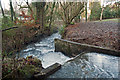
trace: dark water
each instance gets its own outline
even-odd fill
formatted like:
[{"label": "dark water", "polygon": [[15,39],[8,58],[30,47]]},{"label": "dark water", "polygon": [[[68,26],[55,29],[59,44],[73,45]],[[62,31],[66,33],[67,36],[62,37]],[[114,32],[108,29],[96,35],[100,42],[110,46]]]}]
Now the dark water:
[{"label": "dark water", "polygon": [[66,56],[60,52],[54,52],[55,49],[54,44],[54,39],[56,38],[60,38],[62,37],[58,34],[60,33],[56,33],[46,38],[39,42],[31,44],[30,45],[25,48],[27,49],[22,50],[20,53],[20,57],[24,57],[31,56],[31,55],[35,57],[36,57],[42,61],[42,64],[44,68],[45,68],[57,62],[63,65],[62,68],[52,75],[48,77],[50,78],[118,78],[119,69],[119,57],[112,56],[103,54],[93,53],[86,53],[81,56],[79,56],[73,60],[72,59],[74,58],[70,58]]},{"label": "dark water", "polygon": [[59,70],[55,73],[52,75],[48,77],[50,78],[118,78],[119,74],[118,76],[119,72],[119,60],[120,58],[118,57],[108,55],[95,53],[85,53],[84,55],[80,56],[73,60],[71,60],[65,63],[60,70]]}]

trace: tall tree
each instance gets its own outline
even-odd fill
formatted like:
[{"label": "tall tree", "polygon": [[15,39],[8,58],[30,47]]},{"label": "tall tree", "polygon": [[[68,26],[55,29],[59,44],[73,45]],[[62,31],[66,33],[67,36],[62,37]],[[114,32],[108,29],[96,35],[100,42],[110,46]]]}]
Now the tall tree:
[{"label": "tall tree", "polygon": [[86,23],[87,21],[87,1],[86,3],[85,11],[86,19]]},{"label": "tall tree", "polygon": [[53,17],[53,13],[55,6],[55,1],[52,5],[50,16],[50,19],[49,28],[51,28],[52,19]]},{"label": "tall tree", "polygon": [[13,15],[14,17],[13,13],[14,15],[13,11],[12,0],[10,0],[10,5],[11,15],[11,19],[13,22]]},{"label": "tall tree", "polygon": [[78,16],[78,15],[84,11],[84,1],[83,3],[81,2],[65,2],[61,3],[60,1],[59,14],[59,15],[63,21],[65,25],[66,26],[67,26],[71,23],[74,18]]},{"label": "tall tree", "polygon": [[45,8],[46,2],[36,2],[36,12],[37,24],[41,24],[39,25],[43,28],[45,24]]},{"label": "tall tree", "polygon": [[29,0],[25,1],[27,0],[24,0],[26,3],[32,14],[33,14],[32,8],[30,6],[28,2],[28,1]]},{"label": "tall tree", "polygon": [[13,22],[15,18],[15,21],[17,19],[15,13],[14,8],[13,10],[12,0],[8,0],[10,1],[10,5],[11,15],[11,19]]},{"label": "tall tree", "polygon": [[101,14],[100,17],[100,21],[102,21],[103,11],[104,10],[104,6],[102,6]]},{"label": "tall tree", "polygon": [[100,22],[102,19],[104,8],[104,3],[103,5],[104,0],[100,0],[101,2],[101,8],[102,8],[100,16]]},{"label": "tall tree", "polygon": [[4,11],[1,3],[1,0],[0,1],[0,5],[3,17],[5,17]]}]

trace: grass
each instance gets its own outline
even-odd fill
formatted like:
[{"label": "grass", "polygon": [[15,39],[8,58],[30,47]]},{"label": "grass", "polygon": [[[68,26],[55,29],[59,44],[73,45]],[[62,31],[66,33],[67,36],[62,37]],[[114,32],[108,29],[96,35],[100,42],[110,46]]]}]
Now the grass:
[{"label": "grass", "polygon": [[[113,21],[116,22],[120,21],[120,18],[116,18],[112,19],[103,19],[101,22],[109,21]],[[93,22],[99,22],[101,21],[99,20],[95,21]]]}]

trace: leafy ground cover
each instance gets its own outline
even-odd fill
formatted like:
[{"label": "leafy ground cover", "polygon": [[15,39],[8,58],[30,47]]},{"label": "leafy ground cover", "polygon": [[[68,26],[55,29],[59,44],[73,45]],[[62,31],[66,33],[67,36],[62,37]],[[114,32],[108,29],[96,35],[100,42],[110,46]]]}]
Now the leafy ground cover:
[{"label": "leafy ground cover", "polygon": [[120,40],[120,36],[119,32],[120,33],[118,25],[119,26],[120,24],[120,23],[119,23],[115,21],[110,20],[108,21],[94,22],[90,22],[78,23],[74,25],[69,25],[69,26],[65,28],[64,36],[64,40],[65,39],[81,43],[93,45],[97,46],[104,47],[116,50],[120,50],[119,42]]}]

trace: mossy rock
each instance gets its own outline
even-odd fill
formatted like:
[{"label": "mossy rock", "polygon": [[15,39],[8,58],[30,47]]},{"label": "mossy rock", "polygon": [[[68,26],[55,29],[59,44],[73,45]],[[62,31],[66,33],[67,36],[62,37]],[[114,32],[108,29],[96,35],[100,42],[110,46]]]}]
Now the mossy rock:
[{"label": "mossy rock", "polygon": [[29,65],[27,63],[24,67],[20,67],[18,70],[19,75],[20,73],[19,77],[22,78],[20,77],[26,78],[30,78],[35,74],[40,72],[42,70],[40,68],[33,65]]}]

